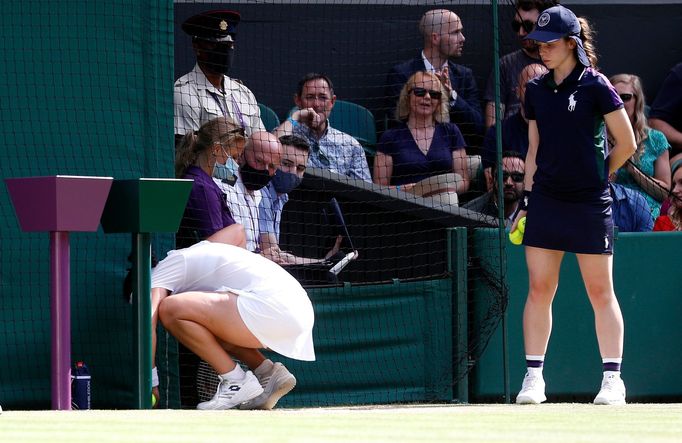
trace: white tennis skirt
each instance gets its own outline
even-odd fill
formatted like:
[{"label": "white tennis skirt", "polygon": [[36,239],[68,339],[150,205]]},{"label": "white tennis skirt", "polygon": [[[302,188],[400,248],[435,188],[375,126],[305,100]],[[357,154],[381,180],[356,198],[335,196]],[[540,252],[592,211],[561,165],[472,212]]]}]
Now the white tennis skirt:
[{"label": "white tennis skirt", "polygon": [[298,360],[311,361],[315,360],[312,332],[314,321],[314,314],[311,302],[303,289],[300,293],[287,293],[284,289],[278,294],[256,293],[225,287],[219,292],[228,291],[238,294],[237,303],[240,316],[248,328],[259,341],[267,348],[284,356]]}]

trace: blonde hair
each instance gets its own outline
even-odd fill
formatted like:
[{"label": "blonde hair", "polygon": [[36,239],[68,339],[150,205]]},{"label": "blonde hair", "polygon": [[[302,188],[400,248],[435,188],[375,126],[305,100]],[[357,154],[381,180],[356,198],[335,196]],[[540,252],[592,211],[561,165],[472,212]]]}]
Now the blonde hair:
[{"label": "blonde hair", "polygon": [[197,161],[202,154],[208,155],[214,144],[219,143],[228,150],[228,154],[236,159],[240,155],[243,150],[243,143],[240,148],[239,142],[246,140],[241,127],[232,118],[226,117],[219,117],[205,123],[196,131],[191,131],[185,134],[176,148],[175,163],[175,174],[177,178],[182,177],[189,166],[196,165]]},{"label": "blonde hair", "polygon": [[640,77],[632,74],[618,74],[613,76],[609,79],[612,85],[623,83],[628,85],[632,88],[633,94],[633,100],[635,100],[634,113],[631,121],[637,146],[637,149],[633,157],[638,163],[645,149],[644,143],[648,137],[649,129],[644,111],[646,102]]},{"label": "blonde hair", "polygon": [[404,121],[408,119],[410,112],[410,104],[409,97],[412,90],[416,85],[416,77],[421,75],[423,79],[430,78],[438,85],[442,94],[433,116],[435,121],[440,123],[449,122],[449,109],[447,93],[440,80],[434,73],[423,71],[418,71],[409,78],[401,90],[395,114],[397,120]]}]

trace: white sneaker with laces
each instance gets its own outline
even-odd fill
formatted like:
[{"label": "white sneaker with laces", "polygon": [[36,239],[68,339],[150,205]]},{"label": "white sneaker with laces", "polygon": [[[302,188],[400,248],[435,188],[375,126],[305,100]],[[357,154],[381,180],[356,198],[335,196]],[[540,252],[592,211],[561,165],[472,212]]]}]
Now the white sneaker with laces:
[{"label": "white sneaker with laces", "polygon": [[260,395],[264,391],[258,380],[251,371],[248,371],[242,380],[235,380],[221,379],[216,393],[212,399],[198,404],[196,409],[203,410],[224,410],[233,408]]},{"label": "white sneaker with laces", "polygon": [[539,404],[546,401],[545,390],[545,383],[541,373],[535,374],[536,373],[527,372],[524,378],[521,390],[517,396],[516,401],[517,404]]},{"label": "white sneaker with laces", "polygon": [[613,374],[604,377],[602,381],[601,388],[594,400],[594,405],[625,405],[626,391],[623,380],[617,375]]},{"label": "white sneaker with laces", "polygon": [[296,379],[287,369],[283,364],[278,362],[273,364],[271,370],[259,377],[259,381],[263,389],[263,393],[257,397],[250,401],[240,405],[240,409],[263,409],[268,410],[273,409],[279,399],[291,391],[296,386]]}]

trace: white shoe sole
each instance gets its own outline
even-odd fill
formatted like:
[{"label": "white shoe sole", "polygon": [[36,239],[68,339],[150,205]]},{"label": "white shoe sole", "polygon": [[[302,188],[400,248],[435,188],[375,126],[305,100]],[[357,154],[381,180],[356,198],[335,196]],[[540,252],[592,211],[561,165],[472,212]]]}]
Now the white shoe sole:
[{"label": "white shoe sole", "polygon": [[296,385],[296,379],[292,376],[278,387],[278,389],[274,391],[263,405],[258,409],[269,410],[273,409],[280,399],[294,389]]},{"label": "white shoe sole", "polygon": [[516,399],[516,404],[524,405],[529,404],[539,404],[546,401],[547,400],[546,396],[543,395],[539,400],[531,397],[529,396],[523,396],[519,395]]},{"label": "white shoe sole", "polygon": [[627,404],[625,400],[610,401],[607,399],[599,398],[595,398],[594,402],[592,402],[596,405],[622,406]]},{"label": "white shoe sole", "polygon": [[208,404],[211,401],[200,403],[196,406],[198,410],[225,410],[232,409],[237,407],[241,404],[249,401],[259,396],[263,391],[262,386],[261,388],[259,384],[257,389],[255,388],[248,392],[246,396],[247,398],[233,405],[228,407],[223,407],[221,404],[217,407],[212,407],[212,405]]}]

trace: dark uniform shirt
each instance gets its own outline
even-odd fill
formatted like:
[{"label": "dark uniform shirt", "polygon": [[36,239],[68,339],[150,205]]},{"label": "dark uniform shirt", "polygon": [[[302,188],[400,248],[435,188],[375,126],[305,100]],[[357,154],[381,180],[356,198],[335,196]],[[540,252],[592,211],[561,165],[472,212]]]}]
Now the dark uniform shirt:
[{"label": "dark uniform shirt", "polygon": [[530,120],[536,120],[539,136],[539,144],[536,156],[537,170],[533,178],[533,192],[541,192],[559,200],[576,201],[596,201],[606,199],[610,200],[608,189],[608,170],[606,134],[604,115],[624,107],[621,99],[606,77],[593,69],[578,64],[568,77],[559,85],[554,84],[553,71],[530,81],[527,86],[525,107],[526,117]]}]

